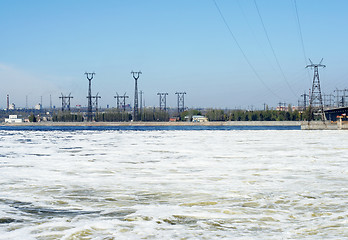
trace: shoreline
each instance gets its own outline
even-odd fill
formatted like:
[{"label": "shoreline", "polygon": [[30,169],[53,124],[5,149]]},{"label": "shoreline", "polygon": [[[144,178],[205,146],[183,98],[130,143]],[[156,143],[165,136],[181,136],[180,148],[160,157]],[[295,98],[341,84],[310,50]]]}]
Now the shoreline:
[{"label": "shoreline", "polygon": [[0,127],[1,126],[301,126],[301,121],[229,121],[225,122],[201,122],[203,123],[197,122],[46,122],[24,123],[1,123]]}]

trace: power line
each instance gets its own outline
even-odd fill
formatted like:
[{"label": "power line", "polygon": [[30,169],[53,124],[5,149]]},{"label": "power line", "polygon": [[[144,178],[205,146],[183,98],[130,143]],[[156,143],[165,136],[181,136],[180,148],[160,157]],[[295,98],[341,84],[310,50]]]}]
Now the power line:
[{"label": "power line", "polygon": [[215,6],[219,13],[221,18],[229,32],[232,38],[242,54],[245,60],[257,78],[264,86],[268,91],[272,93],[275,97],[280,98],[275,92],[271,90],[268,86],[262,79],[258,73],[255,68],[250,61],[243,50],[240,45],[228,24],[217,3],[216,0],[213,0]]},{"label": "power line", "polygon": [[302,48],[303,53],[304,57],[305,63],[307,63],[307,58],[304,45],[303,37],[301,28],[301,24],[300,23],[298,11],[297,4],[296,0],[293,0],[295,8],[295,10],[297,21],[298,26],[299,30],[300,37]]},{"label": "power line", "polygon": [[264,49],[262,45],[258,39],[254,30],[250,23],[246,14],[239,0],[237,0],[238,8],[239,6],[240,11],[242,14],[245,20],[245,21],[249,28],[252,34],[254,39],[257,43],[259,48],[259,50],[261,50],[264,57],[267,61],[273,70],[275,71],[275,69],[273,65],[268,57],[265,53]]},{"label": "power line", "polygon": [[278,67],[280,71],[282,76],[290,90],[294,95],[294,96],[298,96],[297,95],[292,88],[288,81],[280,64],[277,56],[274,49],[269,37],[269,36],[264,23],[260,12],[258,6],[256,2],[256,0],[254,0],[254,3],[259,17],[264,31],[268,41],[270,47],[272,51],[274,57],[276,61]]},{"label": "power line", "polygon": [[[296,0],[293,0],[294,4],[295,10],[297,21],[298,28],[301,42],[302,50],[304,58],[305,64],[306,66],[307,64],[307,58],[308,60],[306,53],[304,45],[304,42],[301,27],[298,11],[297,4]],[[307,73],[309,82],[311,82],[309,71],[307,69]]]}]

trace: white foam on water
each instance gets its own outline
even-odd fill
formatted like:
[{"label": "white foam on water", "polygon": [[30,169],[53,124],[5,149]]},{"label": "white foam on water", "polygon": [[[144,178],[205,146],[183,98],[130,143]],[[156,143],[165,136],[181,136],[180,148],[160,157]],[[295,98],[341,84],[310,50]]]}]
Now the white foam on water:
[{"label": "white foam on water", "polygon": [[149,239],[224,239],[337,239],[348,238],[348,211],[346,207],[348,200],[348,175],[347,164],[348,146],[346,142],[348,131],[334,131],[261,130],[225,131],[70,131],[11,131],[1,130],[0,138],[0,239],[78,239],[82,238]]}]

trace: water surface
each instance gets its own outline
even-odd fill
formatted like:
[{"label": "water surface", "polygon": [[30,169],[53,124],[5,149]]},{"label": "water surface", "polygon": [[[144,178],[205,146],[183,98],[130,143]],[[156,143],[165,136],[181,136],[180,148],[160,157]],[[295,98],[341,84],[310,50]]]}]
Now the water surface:
[{"label": "water surface", "polygon": [[348,132],[344,131],[256,130],[211,129],[203,131],[180,129],[172,130],[164,129],[91,129],[54,129],[48,130],[26,129],[0,129],[0,239],[341,239],[348,238],[348,176],[347,163],[348,147],[346,143]]}]

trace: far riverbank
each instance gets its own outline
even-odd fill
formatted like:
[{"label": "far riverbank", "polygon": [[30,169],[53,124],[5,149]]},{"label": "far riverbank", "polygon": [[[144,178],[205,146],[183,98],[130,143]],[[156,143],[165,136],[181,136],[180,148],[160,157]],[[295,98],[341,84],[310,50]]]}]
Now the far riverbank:
[{"label": "far riverbank", "polygon": [[301,126],[301,121],[224,121],[220,122],[215,120],[214,122],[41,122],[19,123],[2,123],[1,126]]}]

